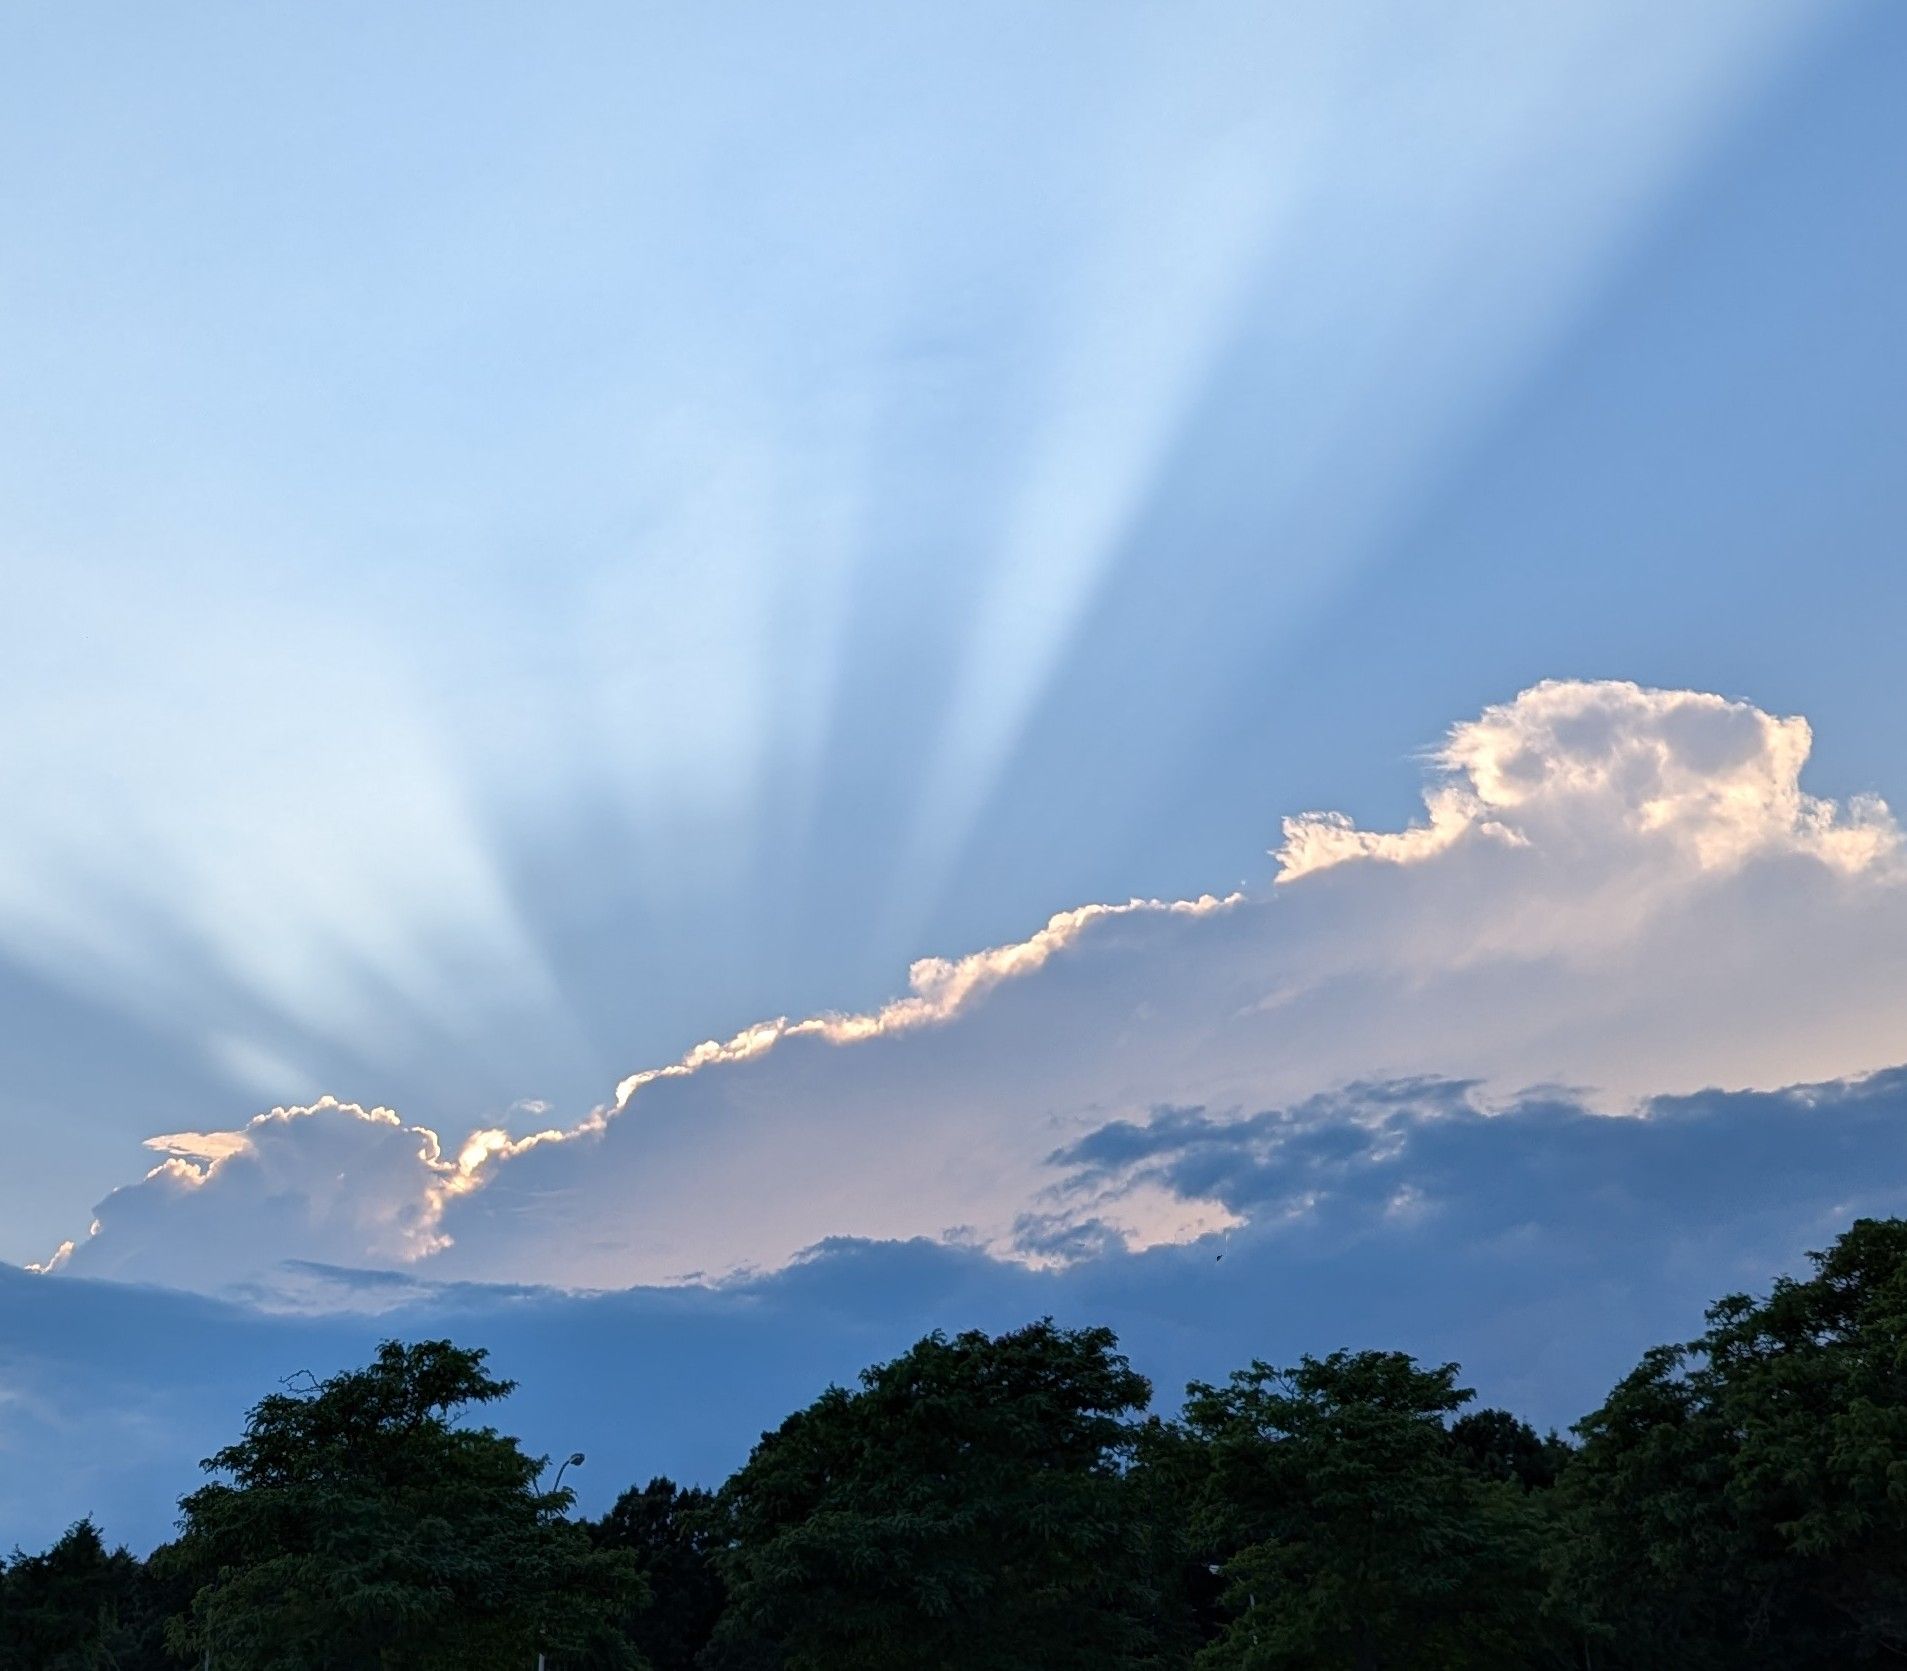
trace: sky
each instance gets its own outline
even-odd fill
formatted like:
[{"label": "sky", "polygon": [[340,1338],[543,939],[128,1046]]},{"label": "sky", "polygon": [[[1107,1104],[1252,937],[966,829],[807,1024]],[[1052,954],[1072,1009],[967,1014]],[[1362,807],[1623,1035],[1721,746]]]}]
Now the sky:
[{"label": "sky", "polygon": [[1489,1398],[1566,1425],[1650,1343],[1693,1331],[1707,1298],[1765,1284],[1862,1212],[1907,1212],[1907,855],[1903,854],[1907,481],[1907,14],[1881,0],[1465,1],[1415,14],[1368,2],[810,6],[11,7],[0,31],[0,1168],[0,1545],[42,1543],[83,1512],[149,1547],[204,1456],[283,1374],[343,1366],[388,1332],[487,1343],[524,1386],[510,1412],[534,1449],[587,1452],[585,1508],[654,1471],[718,1480],[766,1423],[931,1327],[1110,1320],[1167,1406],[1187,1377],[1354,1343],[1458,1358]]}]

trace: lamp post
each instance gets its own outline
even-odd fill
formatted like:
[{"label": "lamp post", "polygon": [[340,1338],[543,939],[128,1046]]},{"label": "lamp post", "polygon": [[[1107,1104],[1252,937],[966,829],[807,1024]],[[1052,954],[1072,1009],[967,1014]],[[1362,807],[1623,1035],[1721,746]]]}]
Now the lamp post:
[{"label": "lamp post", "polygon": [[[564,1472],[571,1466],[582,1466],[585,1462],[585,1454],[579,1451],[569,1455],[559,1467],[552,1488],[552,1495],[560,1489]],[[545,1655],[540,1650],[537,1656],[536,1671],[546,1671]]]}]

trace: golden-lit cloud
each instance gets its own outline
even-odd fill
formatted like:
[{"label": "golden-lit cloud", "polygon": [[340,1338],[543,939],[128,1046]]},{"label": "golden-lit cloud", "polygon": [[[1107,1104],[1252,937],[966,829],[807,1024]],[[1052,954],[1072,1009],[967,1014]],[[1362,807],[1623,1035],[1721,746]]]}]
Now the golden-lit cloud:
[{"label": "golden-lit cloud", "polygon": [[331,1101],[269,1111],[235,1131],[172,1133],[151,1143],[168,1157],[142,1181],[110,1196],[67,1268],[207,1286],[255,1281],[282,1259],[410,1268],[446,1277],[606,1286],[773,1268],[827,1237],[938,1238],[1035,1265],[1075,1256],[1084,1232],[1134,1249],[1193,1238],[1243,1222],[1223,1200],[1137,1178],[1085,1190],[1054,1159],[1115,1122],[1141,1131],[1165,1108],[1249,1111],[1321,1095],[1354,1080],[1441,1078],[1475,1085],[1484,1104],[1541,1084],[1570,1085],[1612,1114],[1658,1094],[1831,1079],[1907,1059],[1899,946],[1907,941],[1907,877],[1893,815],[1876,799],[1834,805],[1802,789],[1809,728],[1739,701],[1612,682],[1547,682],[1454,728],[1428,759],[1427,820],[1405,831],[1369,832],[1325,814],[1288,820],[1276,884],[1245,894],[1079,907],[1022,940],[913,967],[907,994],[870,1011],[767,1021],[621,1080],[613,1099],[580,1122],[521,1135],[484,1125],[455,1141],[384,1110]]},{"label": "golden-lit cloud", "polygon": [[1798,782],[1813,741],[1805,718],[1772,716],[1747,703],[1700,692],[1648,690],[1628,682],[1547,681],[1455,728],[1430,758],[1440,777],[1426,792],[1427,821],[1401,832],[1365,832],[1337,814],[1310,814],[1285,820],[1279,880],[1286,883],[1359,858],[1401,864],[1425,863],[1468,839],[1558,850],[1572,844],[1654,843],[1700,870],[1726,871],[1762,854],[1805,854],[1851,874],[1895,860],[1901,833],[1884,803],[1868,796],[1841,806],[1805,793]]}]

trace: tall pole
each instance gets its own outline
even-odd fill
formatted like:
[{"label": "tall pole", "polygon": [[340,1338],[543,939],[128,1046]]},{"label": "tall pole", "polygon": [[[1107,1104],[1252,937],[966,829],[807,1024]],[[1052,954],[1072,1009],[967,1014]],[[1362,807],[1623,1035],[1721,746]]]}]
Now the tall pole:
[{"label": "tall pole", "polygon": [[[563,1474],[569,1466],[582,1466],[586,1459],[581,1451],[570,1454],[559,1467],[552,1489],[552,1495],[561,1489]],[[545,1654],[539,1650],[536,1661],[536,1671],[546,1671]]]}]

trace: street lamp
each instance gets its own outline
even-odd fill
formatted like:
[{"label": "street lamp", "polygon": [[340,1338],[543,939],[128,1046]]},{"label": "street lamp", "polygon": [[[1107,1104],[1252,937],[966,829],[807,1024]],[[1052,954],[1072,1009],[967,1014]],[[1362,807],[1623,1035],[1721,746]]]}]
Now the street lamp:
[{"label": "street lamp", "polygon": [[[559,1467],[552,1489],[552,1495],[560,1489],[564,1472],[571,1466],[582,1466],[586,1461],[584,1453],[578,1451],[569,1455]],[[537,1671],[546,1671],[545,1656],[540,1650],[537,1656]]]}]

